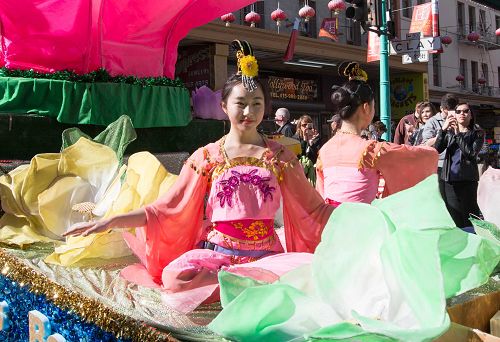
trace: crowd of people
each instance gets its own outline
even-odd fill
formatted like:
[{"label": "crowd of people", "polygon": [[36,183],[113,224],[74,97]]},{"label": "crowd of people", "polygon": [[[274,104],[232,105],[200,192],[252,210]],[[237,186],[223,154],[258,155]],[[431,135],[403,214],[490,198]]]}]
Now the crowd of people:
[{"label": "crowd of people", "polygon": [[[442,97],[439,113],[431,102],[425,101],[417,103],[414,113],[404,116],[399,122],[395,130],[394,139],[394,144],[411,146],[426,146],[433,147],[439,154],[439,160],[436,168],[439,178],[439,189],[449,211],[457,226],[470,231],[473,226],[468,219],[469,215],[481,216],[476,200],[477,188],[479,177],[478,156],[484,144],[484,131],[474,121],[473,113],[468,103],[461,101],[454,94],[447,94]],[[301,145],[301,153],[299,157],[305,169],[311,162],[316,167],[319,175],[322,165],[316,163],[320,154],[321,142],[319,134],[315,128],[311,116],[303,114],[297,121],[292,121],[288,109],[279,107],[275,115],[275,121],[280,128],[275,132],[299,140]],[[366,140],[383,141],[382,136],[388,130],[383,122],[379,121],[372,122],[372,117],[355,129],[360,132],[356,135]],[[332,141],[336,141],[339,133],[343,135],[346,131],[348,118],[337,111],[329,121]],[[341,176],[338,181],[331,184],[331,189],[343,182]],[[327,160],[340,160],[338,155]],[[349,143],[347,148],[352,148],[355,144]],[[317,181],[315,175],[313,185]],[[398,163],[405,162],[401,159]],[[305,173],[310,176],[310,171]]]}]

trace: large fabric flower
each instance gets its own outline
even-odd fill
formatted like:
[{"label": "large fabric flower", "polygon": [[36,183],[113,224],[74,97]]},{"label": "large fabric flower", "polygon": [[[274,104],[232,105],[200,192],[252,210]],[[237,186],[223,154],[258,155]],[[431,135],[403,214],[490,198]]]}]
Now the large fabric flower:
[{"label": "large fabric flower", "polygon": [[[110,203],[104,216],[107,217],[128,212],[141,207],[154,201],[174,184],[177,176],[168,172],[158,160],[158,159],[148,152],[140,152],[129,156],[125,180],[114,199],[113,203]],[[90,258],[94,264],[99,262],[95,258],[108,259],[129,255],[130,251],[120,231],[115,232],[94,234],[84,237],[69,237],[64,244],[57,246],[52,254],[47,257],[44,261],[66,266],[77,265]]]},{"label": "large fabric flower", "polygon": [[[315,252],[312,263],[298,267],[280,277],[278,281],[266,284],[259,278],[242,276],[236,265],[219,274],[223,310],[209,326],[215,332],[238,341],[296,341],[322,339],[357,339],[365,341],[428,341],[445,332],[450,323],[446,308],[446,299],[485,283],[500,259],[500,245],[456,228],[439,194],[435,174],[414,187],[368,205],[361,203],[344,203],[334,211],[322,235],[322,240]],[[279,264],[281,256],[277,255],[274,260]],[[248,269],[253,264],[245,264]]]},{"label": "large fabric flower", "polygon": [[81,137],[78,142],[65,149],[60,153],[49,153],[36,155],[28,166],[23,166],[15,170],[11,174],[0,177],[0,193],[5,214],[0,220],[0,241],[21,246],[37,242],[44,242],[62,240],[62,235],[72,224],[86,220],[84,215],[72,209],[75,204],[86,202],[94,203],[93,217],[99,218],[104,215],[119,192],[121,186],[120,177],[123,170],[118,170],[119,163],[115,153],[111,148]]}]

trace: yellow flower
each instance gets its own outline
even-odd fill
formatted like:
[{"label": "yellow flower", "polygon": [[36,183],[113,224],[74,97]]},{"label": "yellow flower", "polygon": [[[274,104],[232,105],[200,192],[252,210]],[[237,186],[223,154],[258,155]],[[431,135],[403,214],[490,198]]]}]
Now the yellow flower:
[{"label": "yellow flower", "polygon": [[243,76],[252,77],[256,77],[258,74],[258,65],[257,61],[255,57],[251,55],[246,55],[248,56],[243,56],[239,61],[241,71]]}]

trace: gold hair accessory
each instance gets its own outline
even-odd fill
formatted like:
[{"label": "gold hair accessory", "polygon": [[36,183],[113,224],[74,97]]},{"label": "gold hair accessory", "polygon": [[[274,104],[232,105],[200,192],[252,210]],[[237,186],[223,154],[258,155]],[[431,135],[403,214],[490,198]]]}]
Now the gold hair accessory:
[{"label": "gold hair accessory", "polygon": [[258,63],[256,59],[253,55],[253,49],[247,41],[234,40],[231,45],[236,49],[236,53],[238,70],[238,75],[241,75],[243,85],[247,91],[252,92],[258,88],[255,82],[254,78],[258,76]]},{"label": "gold hair accessory", "polygon": [[355,62],[349,62],[345,68],[344,67],[343,74],[344,76],[348,77],[349,81],[353,80],[364,81],[362,82],[367,82],[368,78],[368,76],[366,72],[360,67],[359,63]]}]

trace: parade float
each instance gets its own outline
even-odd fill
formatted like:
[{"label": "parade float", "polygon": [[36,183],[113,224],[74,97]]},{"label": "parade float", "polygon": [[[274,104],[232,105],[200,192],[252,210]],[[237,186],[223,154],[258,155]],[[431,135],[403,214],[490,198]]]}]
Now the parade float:
[{"label": "parade float", "polygon": [[[64,130],[59,153],[37,154],[29,164],[20,166],[0,178],[0,195],[5,213],[0,219],[0,339],[6,341],[171,341],[180,340],[199,341],[224,340],[213,331],[220,331],[221,317],[214,323],[220,327],[207,327],[222,310],[221,304],[203,305],[190,313],[182,313],[165,304],[158,288],[144,287],[128,282],[119,275],[122,268],[138,261],[124,243],[121,233],[114,232],[85,237],[61,238],[64,231],[74,223],[128,211],[152,202],[171,187],[177,176],[168,172],[155,157],[146,152],[137,153],[124,160],[125,149],[135,137],[134,128],[165,126],[182,127],[190,121],[189,94],[181,82],[173,79],[178,41],[193,27],[250,4],[250,0],[233,1],[222,6],[219,1],[89,1],[33,1],[21,0],[14,5],[7,1],[0,1],[0,18],[2,22],[2,67],[0,112],[29,113],[50,117],[65,124],[89,124],[109,126],[96,136],[90,136],[77,129]],[[477,327],[486,330],[486,317],[498,310],[498,279],[490,279],[481,287],[448,299],[448,311],[452,321],[468,325],[471,319],[463,318],[463,313],[473,313],[477,319]],[[430,322],[424,310],[418,310],[416,328],[432,326],[446,331],[449,320],[446,310],[445,295],[441,293],[438,310],[432,313],[442,321]],[[378,204],[382,229],[398,219],[386,205],[407,201],[409,194]],[[456,277],[464,283],[446,294],[457,294],[473,285],[467,279],[485,270],[474,270]],[[242,291],[249,283],[227,274],[224,279]],[[296,333],[300,335],[306,323],[292,320],[286,323],[297,327]],[[489,250],[483,257],[498,263],[498,252]],[[357,324],[344,322],[350,333],[358,334]],[[293,316],[275,314],[276,322]],[[461,305],[476,303],[475,309],[464,309]],[[315,338],[328,337],[328,331],[321,331]],[[439,215],[433,218],[443,224],[447,218]],[[450,255],[447,262],[464,262]],[[403,296],[412,299],[411,286]],[[262,331],[274,322],[263,322]],[[478,241],[471,238],[470,249]]]}]

